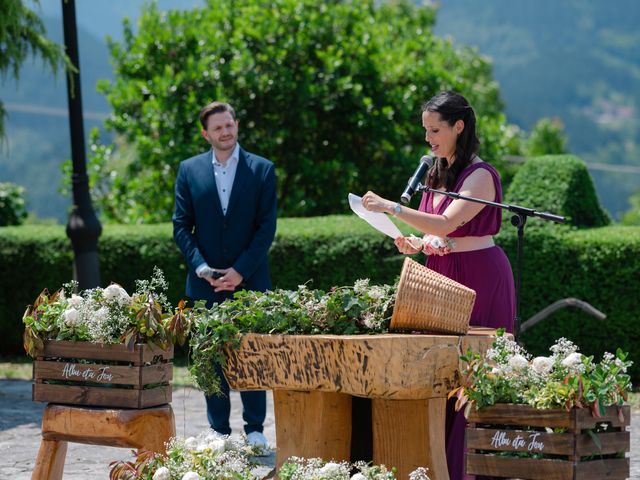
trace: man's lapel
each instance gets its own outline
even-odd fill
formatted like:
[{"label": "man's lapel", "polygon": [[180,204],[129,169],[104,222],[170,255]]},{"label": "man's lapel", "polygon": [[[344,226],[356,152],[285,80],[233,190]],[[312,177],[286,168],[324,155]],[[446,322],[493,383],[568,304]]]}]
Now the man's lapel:
[{"label": "man's lapel", "polygon": [[246,154],[244,150],[240,148],[239,158],[228,206],[226,215],[227,217],[237,209],[236,205],[243,194],[245,185],[250,173],[249,162]]}]

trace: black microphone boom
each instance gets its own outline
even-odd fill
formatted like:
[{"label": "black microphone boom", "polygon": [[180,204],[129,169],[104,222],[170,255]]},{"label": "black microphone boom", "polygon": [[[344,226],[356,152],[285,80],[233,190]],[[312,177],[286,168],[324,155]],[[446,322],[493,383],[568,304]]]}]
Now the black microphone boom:
[{"label": "black microphone boom", "polygon": [[412,197],[418,188],[427,171],[434,163],[434,159],[432,157],[424,155],[420,160],[420,162],[413,175],[408,181],[408,183],[404,191],[401,196],[401,203],[405,204],[405,205],[409,203]]}]

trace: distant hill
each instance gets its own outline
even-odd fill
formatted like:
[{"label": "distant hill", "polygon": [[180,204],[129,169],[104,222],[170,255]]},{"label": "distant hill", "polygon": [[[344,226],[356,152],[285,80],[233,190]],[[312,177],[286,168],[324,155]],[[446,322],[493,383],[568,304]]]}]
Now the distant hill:
[{"label": "distant hill", "polygon": [[[441,0],[435,29],[438,35],[453,38],[455,44],[476,46],[481,53],[492,58],[509,121],[527,130],[541,117],[559,117],[564,123],[570,139],[569,149],[588,162],[640,166],[640,63],[640,30],[636,27],[640,14],[640,2],[633,0],[536,0]],[[61,75],[54,79],[38,62],[24,65],[18,86],[10,80],[0,85],[0,93],[9,113],[7,125],[9,144],[0,154],[0,181],[12,181],[23,185],[28,189],[29,207],[40,217],[52,217],[65,224],[70,201],[56,192],[61,178],[60,164],[70,157],[65,77]],[[95,91],[96,80],[113,76],[105,41],[107,35],[119,41],[122,36],[122,17],[129,17],[134,23],[145,0],[120,0],[98,1],[76,1],[81,65],[82,92],[85,114],[85,134],[88,139],[89,128],[101,125],[110,108],[104,97]],[[640,174],[610,173],[591,169],[602,203],[615,217],[628,208],[627,198],[640,187]],[[59,0],[40,0],[49,38],[62,42],[61,6]],[[158,8],[188,8],[204,4],[204,0],[158,0]]]},{"label": "distant hill", "polygon": [[[495,76],[500,85],[509,121],[529,130],[539,117],[559,117],[563,122],[569,137],[569,148],[587,162],[591,162],[640,166],[640,31],[637,26],[640,15],[640,2],[633,0],[538,0],[534,1],[502,0],[441,0],[435,30],[438,35],[452,37],[455,44],[475,45],[481,53],[492,58]],[[640,187],[640,174],[607,173],[592,169],[601,200],[607,209],[616,216],[628,208],[627,197]]]}]

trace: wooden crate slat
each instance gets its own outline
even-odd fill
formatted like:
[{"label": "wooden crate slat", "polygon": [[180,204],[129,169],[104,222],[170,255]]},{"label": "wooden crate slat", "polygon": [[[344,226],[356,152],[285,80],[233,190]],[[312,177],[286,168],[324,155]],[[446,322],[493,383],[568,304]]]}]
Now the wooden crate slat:
[{"label": "wooden crate slat", "polygon": [[494,429],[486,428],[474,428],[467,430],[466,443],[468,449],[504,451],[517,452],[540,453],[548,455],[573,455],[574,451],[573,446],[573,441],[574,435],[570,433],[559,434],[536,431]]},{"label": "wooden crate slat", "polygon": [[140,370],[140,383],[142,386],[147,385],[161,383],[166,383],[171,381],[173,377],[173,363],[165,363],[161,364],[156,364],[144,366]]},{"label": "wooden crate slat", "polygon": [[[582,429],[593,429],[597,424],[610,422],[612,427],[625,427],[630,425],[630,416],[631,414],[629,405],[624,405],[619,407],[611,406],[605,408],[605,414],[601,417],[594,417],[589,409],[576,409],[576,416],[577,428]],[[618,414],[618,409],[620,409],[624,419],[621,421]]]},{"label": "wooden crate slat", "polygon": [[549,410],[538,409],[526,405],[496,404],[477,410],[472,410],[468,419],[469,422],[485,424],[518,425],[537,427],[566,428],[572,428],[574,423],[572,418],[568,416],[566,411],[558,409],[547,409]]},{"label": "wooden crate slat", "polygon": [[71,383],[78,382],[89,382],[100,384],[130,385],[141,388],[146,385],[157,383],[166,383],[172,379],[172,363],[168,363],[149,365],[144,367],[87,363],[74,363],[59,361],[53,361],[35,360],[33,366],[34,370],[33,377],[35,381],[48,380],[62,381]]},{"label": "wooden crate slat", "polygon": [[573,463],[565,460],[506,457],[491,455],[486,455],[471,453],[466,454],[466,470],[467,474],[494,476],[511,477],[530,480],[573,480]]},{"label": "wooden crate slat", "polygon": [[[112,388],[45,384],[33,384],[33,400],[42,402],[94,406],[101,406],[119,408],[143,408],[139,405],[152,406],[153,401],[168,396],[166,392],[154,395],[145,395],[145,392],[168,389],[170,393],[171,386],[159,387],[155,389],[145,390]],[[167,402],[161,401],[153,405],[159,405]]]},{"label": "wooden crate slat", "polygon": [[577,465],[576,474],[576,479],[583,480],[624,480],[630,477],[630,462],[629,458],[621,458],[617,459],[611,459],[595,460],[581,463]]},{"label": "wooden crate slat", "polygon": [[108,345],[89,342],[49,341],[45,341],[43,350],[36,351],[36,357],[81,358],[91,360],[100,360],[122,362],[128,362],[140,365],[146,362],[150,362],[156,357],[160,357],[165,361],[173,358],[173,346],[166,350],[144,344],[136,344],[133,351],[129,351],[124,344],[116,344]]},{"label": "wooden crate slat", "polygon": [[601,449],[599,449],[591,435],[584,433],[576,437],[576,453],[578,456],[605,455],[614,454],[620,452],[629,452],[630,448],[630,432],[603,432],[595,434],[598,438],[601,445]]},{"label": "wooden crate slat", "polygon": [[151,389],[140,390],[141,393],[139,397],[138,408],[144,408],[171,403],[172,399],[172,389],[170,385]]}]

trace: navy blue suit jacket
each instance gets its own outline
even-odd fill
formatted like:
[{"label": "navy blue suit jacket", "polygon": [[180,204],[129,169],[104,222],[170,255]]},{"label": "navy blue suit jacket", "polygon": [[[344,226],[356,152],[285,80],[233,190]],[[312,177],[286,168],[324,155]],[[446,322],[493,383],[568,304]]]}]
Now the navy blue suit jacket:
[{"label": "navy blue suit jacket", "polygon": [[229,297],[229,292],[215,293],[210,284],[196,276],[195,269],[205,261],[212,268],[233,268],[243,276],[246,289],[264,291],[272,287],[268,267],[268,251],[274,238],[276,229],[276,185],[274,164],[268,160],[240,149],[239,160],[226,214],[222,210],[217,190],[212,162],[213,150],[185,160],[180,164],[175,186],[175,211],[172,219],[174,239],[185,257],[188,268],[186,295],[193,299],[220,302]]}]

